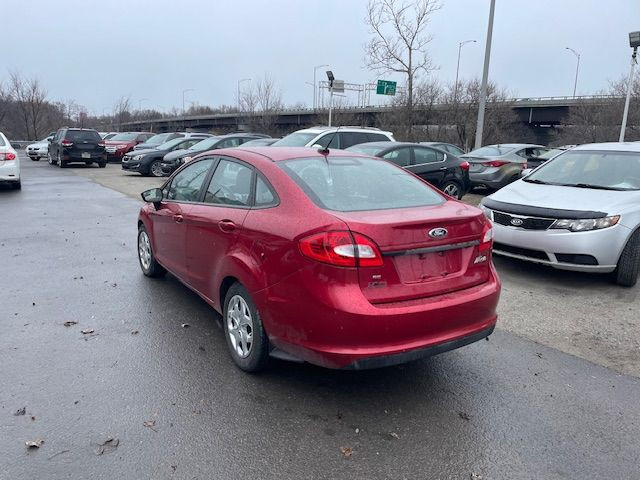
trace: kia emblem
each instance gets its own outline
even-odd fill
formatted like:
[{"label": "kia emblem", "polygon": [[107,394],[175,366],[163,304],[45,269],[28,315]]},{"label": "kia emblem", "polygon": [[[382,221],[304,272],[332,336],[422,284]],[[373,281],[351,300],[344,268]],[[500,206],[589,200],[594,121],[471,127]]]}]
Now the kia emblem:
[{"label": "kia emblem", "polygon": [[440,227],[432,229],[428,233],[428,235],[433,238],[438,239],[446,237],[448,234],[448,230],[444,228]]},{"label": "kia emblem", "polygon": [[512,218],[510,221],[511,225],[516,226],[520,226],[524,223],[523,219],[519,218]]}]

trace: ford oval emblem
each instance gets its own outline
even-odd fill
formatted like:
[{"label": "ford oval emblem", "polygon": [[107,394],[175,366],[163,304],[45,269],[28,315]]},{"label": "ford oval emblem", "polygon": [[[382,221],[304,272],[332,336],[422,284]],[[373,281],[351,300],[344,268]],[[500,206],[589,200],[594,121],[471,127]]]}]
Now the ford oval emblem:
[{"label": "ford oval emblem", "polygon": [[428,235],[433,238],[438,239],[446,237],[448,234],[448,230],[444,228],[440,227],[432,229],[428,233]]},{"label": "ford oval emblem", "polygon": [[512,218],[510,221],[511,225],[516,226],[520,226],[524,223],[523,219],[519,218]]}]

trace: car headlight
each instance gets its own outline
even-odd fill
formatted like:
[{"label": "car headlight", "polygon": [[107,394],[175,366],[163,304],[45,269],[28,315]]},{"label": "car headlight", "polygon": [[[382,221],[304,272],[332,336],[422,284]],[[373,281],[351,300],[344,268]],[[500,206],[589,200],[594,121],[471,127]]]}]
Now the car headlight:
[{"label": "car headlight", "polygon": [[132,158],[134,159],[132,160],[139,161],[142,159],[143,155],[136,155]]},{"label": "car headlight", "polygon": [[493,221],[493,211],[485,206],[481,204],[480,203],[479,207],[483,212],[487,218],[491,221]]},{"label": "car headlight", "polygon": [[551,225],[550,229],[565,229],[573,232],[588,231],[602,229],[614,226],[619,222],[621,216],[617,215],[616,216],[612,216],[595,219],[558,219]]}]

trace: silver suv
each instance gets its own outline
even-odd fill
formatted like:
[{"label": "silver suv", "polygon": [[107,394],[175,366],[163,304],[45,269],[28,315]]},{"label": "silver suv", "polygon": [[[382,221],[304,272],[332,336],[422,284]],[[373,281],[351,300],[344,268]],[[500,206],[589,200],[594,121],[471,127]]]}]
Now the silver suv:
[{"label": "silver suv", "polygon": [[385,131],[371,127],[334,127],[318,126],[293,132],[272,144],[275,147],[279,146],[298,147],[309,147],[316,146],[324,148],[337,149],[345,149],[354,145],[370,142],[387,141],[395,141],[391,132]]}]

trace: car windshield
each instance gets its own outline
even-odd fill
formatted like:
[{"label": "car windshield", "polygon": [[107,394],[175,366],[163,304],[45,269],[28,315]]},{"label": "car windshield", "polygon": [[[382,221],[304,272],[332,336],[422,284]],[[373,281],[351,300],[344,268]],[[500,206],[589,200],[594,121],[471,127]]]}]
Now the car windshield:
[{"label": "car windshield", "polygon": [[98,142],[102,140],[100,136],[97,131],[87,130],[68,130],[65,136],[65,139],[78,142],[81,141],[91,141]]},{"label": "car windshield", "polygon": [[583,151],[567,151],[541,166],[523,180],[533,183],[545,183],[553,185],[570,186],[599,189],[622,190],[640,190],[640,153],[636,152],[602,151]]},{"label": "car windshield", "polygon": [[288,160],[280,163],[281,168],[293,179],[318,206],[324,209],[344,212],[401,208],[438,205],[445,201],[443,197],[414,176],[399,168],[386,162],[369,158],[347,157],[336,157],[320,158],[316,157]]},{"label": "car windshield", "polygon": [[158,145],[163,143],[167,141],[168,138],[172,135],[174,134],[171,133],[165,133],[161,134],[158,134],[151,137],[143,143],[147,144]]},{"label": "car windshield", "polygon": [[189,150],[198,151],[204,151],[209,149],[215,145],[219,140],[219,137],[211,137],[205,138],[205,139],[198,142],[190,147]]},{"label": "car windshield", "polygon": [[295,132],[291,134],[284,137],[273,144],[272,146],[287,146],[294,147],[296,146],[301,147],[305,146],[314,138],[318,135],[317,133],[301,132]]},{"label": "car windshield", "polygon": [[470,152],[466,155],[473,156],[478,156],[482,157],[489,156],[500,156],[505,154],[515,149],[515,147],[511,147],[496,145],[492,145],[490,146],[486,146]]},{"label": "car windshield", "polygon": [[159,150],[169,150],[176,146],[184,141],[184,138],[175,138],[177,139],[173,139],[161,144],[156,147],[155,148]]},{"label": "car windshield", "polygon": [[110,138],[110,140],[115,141],[131,141],[135,140],[138,135],[137,133],[120,133]]},{"label": "car windshield", "polygon": [[364,143],[365,144],[360,144],[349,147],[345,150],[368,155],[375,156],[384,148],[377,145],[372,145]]}]

